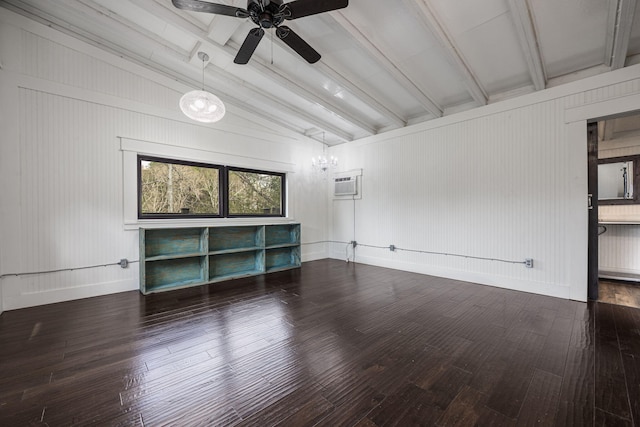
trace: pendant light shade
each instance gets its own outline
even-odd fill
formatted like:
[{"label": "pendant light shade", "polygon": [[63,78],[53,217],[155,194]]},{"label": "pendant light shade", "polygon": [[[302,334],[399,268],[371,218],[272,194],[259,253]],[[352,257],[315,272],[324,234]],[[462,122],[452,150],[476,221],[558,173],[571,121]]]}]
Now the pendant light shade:
[{"label": "pendant light shade", "polygon": [[204,90],[204,74],[205,62],[210,58],[205,52],[198,52],[198,56],[203,62],[203,79],[202,90],[195,90],[185,93],[181,98],[179,104],[182,111],[189,118],[200,122],[211,123],[216,122],[222,119],[226,112],[223,102],[216,96]]},{"label": "pendant light shade", "polygon": [[221,100],[216,96],[206,91],[198,90],[194,90],[183,95],[180,100],[180,107],[183,113],[188,117],[197,121],[209,123],[216,122],[223,118],[226,111],[225,107]]}]

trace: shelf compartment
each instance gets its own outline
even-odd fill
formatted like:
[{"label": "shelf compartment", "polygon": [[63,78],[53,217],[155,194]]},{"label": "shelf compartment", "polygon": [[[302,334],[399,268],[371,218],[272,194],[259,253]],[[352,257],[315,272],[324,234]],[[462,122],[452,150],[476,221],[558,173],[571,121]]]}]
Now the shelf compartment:
[{"label": "shelf compartment", "polygon": [[213,227],[209,228],[208,246],[210,253],[227,253],[244,249],[250,250],[263,247],[264,243],[264,226],[233,226],[231,227]]},{"label": "shelf compartment", "polygon": [[270,272],[294,268],[301,266],[300,249],[299,245],[294,247],[284,247],[265,250],[265,271]]},{"label": "shelf compartment", "polygon": [[271,245],[266,248],[268,249],[272,249],[283,248],[294,247],[299,246],[299,243],[286,243],[284,244]]},{"label": "shelf compartment", "polygon": [[145,229],[143,235],[144,241],[145,259],[161,257],[170,257],[183,255],[204,254],[206,250],[205,245],[206,228],[185,228],[181,229]]},{"label": "shelf compartment", "polygon": [[288,245],[298,245],[300,242],[300,224],[284,224],[282,225],[269,225],[265,226],[265,245],[267,248],[276,247],[282,247]]},{"label": "shelf compartment", "polygon": [[145,293],[168,289],[172,289],[187,286],[205,283],[206,260],[205,256],[162,260],[145,263],[144,280],[144,291]]},{"label": "shelf compartment", "polygon": [[263,249],[262,247],[256,246],[255,247],[239,248],[222,250],[212,251],[209,252],[209,255],[228,254],[242,252],[246,252]]},{"label": "shelf compartment", "polygon": [[147,257],[146,260],[148,262],[160,261],[164,260],[173,259],[187,258],[201,256],[204,254],[200,252],[195,252],[197,253],[187,253],[175,255],[176,254],[168,255],[162,255],[150,257]]},{"label": "shelf compartment", "polygon": [[209,281],[218,281],[255,275],[264,273],[264,250],[254,250],[252,251],[237,252],[218,254],[209,256]]}]

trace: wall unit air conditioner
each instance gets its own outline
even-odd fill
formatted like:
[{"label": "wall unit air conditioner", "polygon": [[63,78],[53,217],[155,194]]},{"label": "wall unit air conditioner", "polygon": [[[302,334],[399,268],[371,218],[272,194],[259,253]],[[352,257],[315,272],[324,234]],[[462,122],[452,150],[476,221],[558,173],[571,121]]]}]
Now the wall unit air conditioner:
[{"label": "wall unit air conditioner", "polygon": [[362,169],[355,169],[347,171],[335,173],[333,177],[333,196],[334,200],[343,200],[362,199]]},{"label": "wall unit air conditioner", "polygon": [[357,176],[349,176],[351,177],[334,178],[334,196],[342,196],[357,195]]}]

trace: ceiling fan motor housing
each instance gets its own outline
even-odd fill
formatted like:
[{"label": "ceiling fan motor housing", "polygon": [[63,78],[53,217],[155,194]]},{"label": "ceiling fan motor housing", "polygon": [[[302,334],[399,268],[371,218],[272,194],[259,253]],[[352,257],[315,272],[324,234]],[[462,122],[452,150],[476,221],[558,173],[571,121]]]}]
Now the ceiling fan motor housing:
[{"label": "ceiling fan motor housing", "polygon": [[267,0],[248,0],[247,9],[249,12],[251,20],[257,25],[263,28],[267,29],[279,26],[283,22],[285,18],[279,13],[280,9],[280,1],[276,0],[271,1]]}]

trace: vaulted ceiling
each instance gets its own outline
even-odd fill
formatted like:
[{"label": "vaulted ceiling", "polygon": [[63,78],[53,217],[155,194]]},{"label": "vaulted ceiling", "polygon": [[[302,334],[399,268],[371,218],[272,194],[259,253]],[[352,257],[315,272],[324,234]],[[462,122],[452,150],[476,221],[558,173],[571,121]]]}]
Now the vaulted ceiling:
[{"label": "vaulted ceiling", "polygon": [[[181,10],[173,6],[171,0],[0,0],[1,6],[35,19],[94,45],[172,77],[195,88],[201,87],[202,63],[197,54],[200,50],[210,55],[205,70],[205,86],[227,104],[248,111],[300,133],[333,145],[451,114],[609,71],[640,62],[640,12],[635,0],[352,0],[347,8],[287,21],[287,25],[323,56],[317,63],[309,64],[268,30],[248,64],[240,66],[233,61],[249,30],[257,27],[250,19]],[[218,0],[213,2],[247,9],[247,0]]]}]

